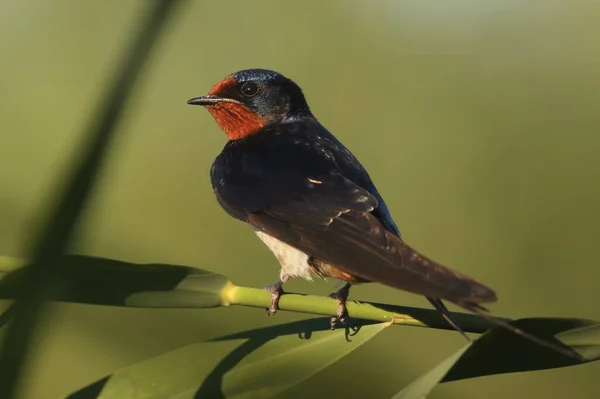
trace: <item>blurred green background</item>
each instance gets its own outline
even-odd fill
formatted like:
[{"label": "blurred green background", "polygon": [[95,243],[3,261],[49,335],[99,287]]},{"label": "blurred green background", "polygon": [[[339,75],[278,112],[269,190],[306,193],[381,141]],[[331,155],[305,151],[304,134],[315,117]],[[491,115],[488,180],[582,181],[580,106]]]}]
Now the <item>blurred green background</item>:
[{"label": "blurred green background", "polygon": [[[592,1],[524,1],[508,0],[466,1],[222,1],[189,1],[165,32],[130,107],[80,236],[77,252],[135,262],[158,262],[196,266],[224,274],[238,284],[258,287],[277,279],[278,263],[246,226],[227,217],[213,198],[207,171],[226,139],[207,112],[184,104],[189,98],[201,95],[229,73],[252,67],[272,68],[295,80],[304,90],[315,115],[356,154],[370,172],[409,244],[495,288],[500,301],[491,307],[494,314],[511,317],[558,316],[600,319],[597,254],[600,231],[600,115],[600,53],[598,49],[600,3]],[[99,2],[6,0],[0,3],[0,184],[0,255],[23,256],[48,201],[80,142],[79,135],[146,5],[144,0],[115,0]],[[25,380],[27,399],[61,397],[121,367],[197,341],[247,329],[310,317],[283,312],[269,319],[260,308],[225,308],[213,310],[143,310],[55,304],[43,328]],[[459,333],[402,327],[390,328],[330,368],[286,393],[285,398],[320,396],[358,397],[387,398],[465,344]],[[440,385],[433,398],[600,397],[599,363],[569,368],[489,377]],[[426,307],[424,298],[375,285],[354,287],[350,298]],[[327,295],[335,282],[290,282],[288,290]]]}]

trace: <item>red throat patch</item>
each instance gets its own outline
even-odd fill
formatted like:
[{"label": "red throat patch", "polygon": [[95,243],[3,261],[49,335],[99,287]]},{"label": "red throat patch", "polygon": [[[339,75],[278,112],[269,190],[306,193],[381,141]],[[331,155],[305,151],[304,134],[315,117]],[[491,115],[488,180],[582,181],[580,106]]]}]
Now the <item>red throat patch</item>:
[{"label": "red throat patch", "polygon": [[218,104],[206,107],[216,121],[221,129],[225,132],[229,140],[235,140],[244,138],[255,133],[263,127],[265,122],[259,115],[252,111],[242,104],[227,102],[223,102]]},{"label": "red throat patch", "polygon": [[[219,126],[226,134],[229,140],[235,140],[243,138],[255,133],[263,127],[266,121],[260,116],[246,107],[245,105],[231,102],[223,102],[207,107],[207,109],[216,121]],[[224,92],[237,84],[237,82],[232,76],[228,76],[213,87],[208,94],[219,96]]]}]

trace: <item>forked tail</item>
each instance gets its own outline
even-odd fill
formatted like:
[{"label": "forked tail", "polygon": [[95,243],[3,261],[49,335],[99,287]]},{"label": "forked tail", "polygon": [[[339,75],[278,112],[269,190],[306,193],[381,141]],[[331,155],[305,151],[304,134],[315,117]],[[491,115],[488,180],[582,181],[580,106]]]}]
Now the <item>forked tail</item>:
[{"label": "forked tail", "polygon": [[449,325],[462,335],[467,341],[471,342],[471,340],[462,329],[458,325],[452,318],[450,312],[442,301],[442,300],[436,298],[426,297],[433,306],[437,310],[441,313],[442,317],[447,321]]}]

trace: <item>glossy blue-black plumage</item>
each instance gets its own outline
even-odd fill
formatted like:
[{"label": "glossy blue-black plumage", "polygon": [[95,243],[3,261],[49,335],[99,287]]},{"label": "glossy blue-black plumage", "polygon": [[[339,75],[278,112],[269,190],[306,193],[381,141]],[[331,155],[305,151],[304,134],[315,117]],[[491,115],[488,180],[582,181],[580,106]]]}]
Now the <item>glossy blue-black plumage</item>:
[{"label": "glossy blue-black plumage", "polygon": [[251,80],[261,85],[259,94],[245,101],[235,90],[242,86],[231,87],[225,96],[233,96],[270,122],[246,137],[228,142],[211,167],[211,181],[218,201],[229,214],[280,240],[310,256],[336,268],[360,281],[374,281],[427,296],[438,309],[445,309],[438,298],[447,299],[464,305],[496,300],[492,290],[461,274],[436,263],[420,254],[404,243],[385,203],[365,169],[349,150],[314,118],[299,87],[290,80],[272,71],[260,70],[246,70],[233,75],[239,85]]},{"label": "glossy blue-black plumage", "polygon": [[211,169],[211,179],[215,192],[228,197],[229,201],[249,211],[259,211],[276,198],[282,201],[290,201],[299,197],[309,185],[316,186],[306,179],[312,177],[317,180],[320,176],[341,176],[363,189],[373,196],[376,201],[372,214],[379,219],[385,228],[400,237],[399,230],[392,218],[388,208],[365,169],[349,150],[311,116],[302,118],[292,118],[267,126],[260,132],[243,139],[228,142]]}]

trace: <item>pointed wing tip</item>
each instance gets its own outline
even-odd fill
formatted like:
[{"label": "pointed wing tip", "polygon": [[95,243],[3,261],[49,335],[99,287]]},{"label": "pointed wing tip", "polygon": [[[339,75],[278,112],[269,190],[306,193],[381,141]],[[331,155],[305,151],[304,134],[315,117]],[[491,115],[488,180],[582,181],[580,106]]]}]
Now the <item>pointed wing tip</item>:
[{"label": "pointed wing tip", "polygon": [[497,298],[496,293],[492,290],[482,285],[478,285],[473,288],[472,296],[476,302],[496,302]]}]

